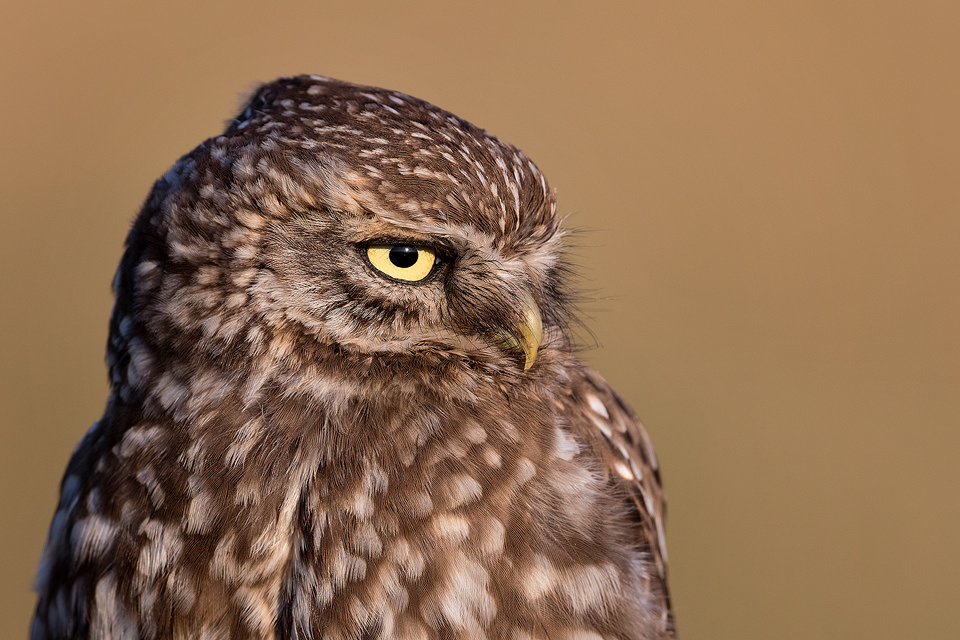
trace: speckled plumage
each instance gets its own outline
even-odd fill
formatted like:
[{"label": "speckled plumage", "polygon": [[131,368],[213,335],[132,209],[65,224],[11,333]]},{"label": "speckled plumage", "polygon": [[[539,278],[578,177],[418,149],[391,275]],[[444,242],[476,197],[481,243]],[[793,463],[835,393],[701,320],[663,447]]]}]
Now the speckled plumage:
[{"label": "speckled plumage", "polygon": [[[662,492],[653,448],[636,417],[605,381],[571,354],[555,198],[539,170],[521,152],[445,111],[401,93],[302,75],[263,85],[222,135],[204,142],[157,182],[135,223],[117,277],[107,357],[113,389],[104,416],[86,434],[69,463],[37,578],[38,602],[31,638],[195,638],[590,639],[662,638],[674,635],[665,575]],[[363,246],[384,241],[434,247],[442,258],[431,277],[415,284],[387,278],[363,259]],[[542,316],[542,344],[526,362],[516,339],[530,307]]]}]

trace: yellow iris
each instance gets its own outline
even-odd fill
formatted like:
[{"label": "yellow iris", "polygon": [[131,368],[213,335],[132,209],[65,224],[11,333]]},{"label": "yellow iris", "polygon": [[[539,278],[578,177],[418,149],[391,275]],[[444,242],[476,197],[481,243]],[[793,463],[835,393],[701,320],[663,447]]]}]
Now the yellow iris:
[{"label": "yellow iris", "polygon": [[435,251],[431,248],[420,245],[396,244],[392,245],[371,245],[367,247],[367,257],[373,267],[390,277],[401,281],[416,282],[423,280],[432,272],[436,259]]}]

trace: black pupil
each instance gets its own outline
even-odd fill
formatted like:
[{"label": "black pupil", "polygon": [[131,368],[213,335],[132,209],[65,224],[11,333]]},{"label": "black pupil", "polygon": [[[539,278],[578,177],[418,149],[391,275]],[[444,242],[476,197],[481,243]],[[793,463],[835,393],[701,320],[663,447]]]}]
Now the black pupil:
[{"label": "black pupil", "polygon": [[392,264],[400,268],[408,268],[414,265],[418,259],[418,249],[410,245],[395,245],[390,249],[389,258]]}]

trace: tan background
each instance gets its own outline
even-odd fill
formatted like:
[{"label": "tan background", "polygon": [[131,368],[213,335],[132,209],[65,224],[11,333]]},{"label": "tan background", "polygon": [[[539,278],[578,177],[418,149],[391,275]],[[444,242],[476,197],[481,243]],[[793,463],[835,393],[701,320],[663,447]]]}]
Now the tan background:
[{"label": "tan background", "polygon": [[28,588],[54,505],[57,483],[73,445],[101,411],[106,395],[103,349],[111,300],[109,285],[129,222],[152,184],[182,153],[219,131],[253,81],[307,71],[402,90],[445,107],[526,150],[548,175],[572,226],[585,229],[573,253],[594,299],[585,305],[599,348],[586,354],[637,408],[658,446],[670,500],[668,531],[671,579],[683,638],[960,638],[960,295],[960,2],[557,2],[541,4],[409,2],[332,8],[317,2],[267,3],[117,2],[31,3],[5,0],[0,8],[0,251],[2,370],[0,637],[23,638],[34,599]]}]

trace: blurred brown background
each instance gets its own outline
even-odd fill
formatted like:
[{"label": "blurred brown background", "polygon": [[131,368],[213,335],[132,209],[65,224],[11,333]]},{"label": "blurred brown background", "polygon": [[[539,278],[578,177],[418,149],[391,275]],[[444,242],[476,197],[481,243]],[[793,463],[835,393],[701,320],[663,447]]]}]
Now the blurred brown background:
[{"label": "blurred brown background", "polygon": [[585,305],[599,347],[586,355],[637,408],[658,447],[668,489],[670,572],[683,638],[960,638],[960,108],[960,3],[950,2],[737,2],[443,3],[202,3],[33,3],[5,0],[0,8],[0,252],[2,376],[1,380],[0,637],[24,637],[33,604],[30,582],[52,512],[60,475],[75,442],[101,411],[107,392],[103,351],[111,302],[109,287],[126,231],[149,187],[180,155],[220,129],[252,82],[305,71],[406,91],[449,109],[524,149],[548,175],[572,226],[585,229],[572,253],[595,297]]}]

